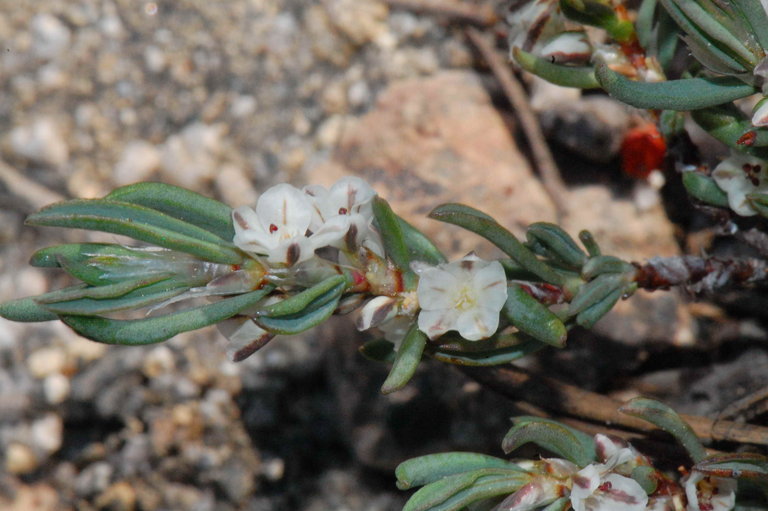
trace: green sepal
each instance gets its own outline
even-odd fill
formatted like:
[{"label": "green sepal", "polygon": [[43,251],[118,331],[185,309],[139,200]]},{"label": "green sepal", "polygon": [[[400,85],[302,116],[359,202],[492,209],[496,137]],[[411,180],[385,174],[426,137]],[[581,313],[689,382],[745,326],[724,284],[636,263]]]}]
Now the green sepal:
[{"label": "green sepal", "polygon": [[701,461],[707,456],[704,448],[689,425],[673,410],[668,406],[658,401],[640,397],[631,400],[618,409],[623,413],[642,419],[654,425],[673,436],[686,450],[695,464]]},{"label": "green sepal", "polygon": [[184,188],[163,183],[151,182],[143,182],[117,188],[107,195],[104,199],[141,205],[161,212],[173,217],[202,228],[227,241],[231,241],[235,235],[232,218],[232,208],[218,201]]},{"label": "green sepal", "polygon": [[693,469],[704,473],[705,475],[724,478],[743,479],[759,482],[764,484],[768,482],[768,459],[765,455],[752,453],[730,453],[728,454],[719,454],[705,458],[696,464]]},{"label": "green sepal", "polygon": [[482,469],[474,471],[448,476],[424,486],[412,496],[403,507],[403,511],[455,511],[464,510],[469,504],[496,496],[510,494],[517,490],[530,479],[526,474],[515,470],[493,469]]},{"label": "green sepal", "polygon": [[746,196],[749,203],[755,211],[759,214],[764,217],[768,217],[768,194],[758,193],[751,193]]},{"label": "green sepal", "polygon": [[631,478],[635,480],[642,488],[646,494],[650,495],[654,493],[658,487],[658,483],[660,475],[654,467],[646,465],[640,465],[633,468],[631,475]]},{"label": "green sepal", "polygon": [[[338,291],[337,288],[348,283],[346,276],[342,275],[337,275],[328,278],[309,288],[288,298],[268,306],[256,312],[257,317],[265,316],[273,318],[286,316],[300,313],[308,307],[314,302],[330,292],[335,295]],[[322,303],[327,303],[327,299]]]},{"label": "green sepal", "polygon": [[39,322],[50,321],[58,319],[57,315],[39,305],[35,300],[36,297],[28,297],[24,298],[12,300],[6,302],[0,303],[0,316],[8,320],[18,322]]},{"label": "green sepal", "polygon": [[567,338],[567,329],[561,320],[545,306],[523,290],[521,286],[513,283],[508,287],[507,299],[501,311],[512,325],[516,327],[522,332],[541,342],[560,348],[564,346]]},{"label": "green sepal", "polygon": [[407,290],[416,286],[416,277],[410,267],[411,255],[406,239],[403,224],[399,218],[392,210],[389,204],[383,199],[377,196],[372,199],[372,206],[375,224],[381,236],[385,251],[387,256],[403,274]]},{"label": "green sepal", "polygon": [[396,354],[393,343],[384,339],[375,339],[365,343],[359,348],[359,352],[367,359],[375,362],[384,363],[393,363],[395,359]]},{"label": "green sepal", "polygon": [[594,68],[590,66],[581,66],[579,67],[556,64],[516,47],[512,48],[512,54],[515,61],[522,69],[540,77],[549,82],[560,86],[584,89],[590,89],[601,88],[595,76]]},{"label": "green sepal", "polygon": [[534,353],[544,348],[547,345],[535,339],[529,339],[514,346],[473,352],[459,351],[441,348],[436,348],[430,351],[430,355],[435,359],[442,362],[462,366],[482,367],[506,364],[530,354]]},{"label": "green sepal", "polygon": [[597,79],[602,87],[613,97],[619,101],[638,108],[645,109],[688,111],[710,107],[733,101],[754,94],[757,90],[753,87],[732,76],[682,79],[662,82],[646,82],[632,81],[613,71],[603,62],[598,62],[595,67]]},{"label": "green sepal", "polygon": [[502,442],[502,449],[508,454],[526,443],[533,443],[581,467],[585,466],[595,461],[595,445],[592,437],[573,428],[552,420],[529,416],[513,418],[515,424],[507,433]]},{"label": "green sepal", "polygon": [[233,316],[244,310],[257,304],[273,290],[274,286],[266,286],[261,289],[201,306],[162,316],[131,320],[120,320],[97,317],[70,315],[63,315],[59,318],[79,334],[92,340],[108,344],[131,345],[142,345],[162,342],[180,333],[195,330],[220,322]]},{"label": "green sepal", "polygon": [[565,278],[541,261],[510,232],[498,223],[490,216],[475,209],[461,204],[449,203],[437,207],[429,214],[430,218],[460,226],[485,238],[517,262],[521,267],[537,276],[546,282],[562,286],[565,282]]},{"label": "green sepal", "polygon": [[537,222],[529,226],[526,232],[526,237],[530,243],[537,243],[543,246],[550,258],[568,268],[576,270],[580,270],[587,259],[587,255],[564,230],[557,225],[545,222]]},{"label": "green sepal", "polygon": [[571,508],[571,501],[569,496],[565,496],[567,497],[562,497],[549,504],[545,507],[541,508],[541,511],[565,511]]},{"label": "green sepal", "polygon": [[[305,331],[318,325],[326,320],[335,312],[340,298],[347,286],[347,281],[344,275],[327,279],[316,286],[275,305],[279,306],[288,300],[293,302],[276,310],[281,311],[295,310],[297,312],[266,316],[260,311],[253,319],[258,325],[273,334],[286,335],[294,335]],[[295,298],[300,298],[299,300],[291,301]],[[300,303],[303,307],[297,308]],[[304,293],[308,295],[300,296]]]},{"label": "green sepal", "polygon": [[26,223],[31,225],[88,229],[123,235],[161,247],[188,253],[208,261],[226,264],[239,264],[242,260],[242,255],[231,243],[225,241],[206,230],[155,210],[134,204],[98,199],[76,199],[51,205],[28,217]]},{"label": "green sepal", "polygon": [[406,385],[414,375],[422,356],[426,344],[427,338],[425,334],[419,330],[418,325],[414,322],[407,332],[397,351],[393,365],[381,388],[382,394],[387,394],[400,389]]},{"label": "green sepal", "polygon": [[398,489],[403,490],[428,484],[449,476],[482,469],[506,469],[524,471],[515,464],[503,459],[483,454],[467,452],[447,452],[422,456],[408,460],[400,464],[395,470]]},{"label": "green sepal", "polygon": [[727,194],[717,185],[713,178],[694,171],[690,171],[682,173],[682,181],[685,188],[689,195],[698,200],[706,204],[714,206],[727,208],[729,205]]},{"label": "green sepal", "polygon": [[89,298],[83,298],[44,304],[45,308],[57,314],[68,315],[82,315],[91,316],[107,314],[122,311],[143,308],[163,302],[181,294],[190,288],[190,283],[173,279],[166,279],[137,289],[115,298],[103,298],[99,299]]},{"label": "green sepal", "polygon": [[419,261],[434,265],[445,263],[447,260],[440,250],[420,231],[399,216],[397,218],[409,255],[411,261]]},{"label": "green sepal", "polygon": [[601,255],[590,258],[582,267],[581,276],[586,280],[590,280],[601,274],[608,273],[616,273],[625,274],[635,271],[635,266],[614,256]]}]

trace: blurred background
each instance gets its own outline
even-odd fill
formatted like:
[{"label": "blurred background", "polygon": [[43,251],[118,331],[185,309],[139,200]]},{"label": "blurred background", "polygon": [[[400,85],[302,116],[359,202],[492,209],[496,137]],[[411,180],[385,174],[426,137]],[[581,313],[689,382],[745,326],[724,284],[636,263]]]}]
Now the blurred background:
[{"label": "blurred background", "polygon": [[[67,284],[58,274],[27,267],[32,251],[56,243],[110,238],[93,234],[22,226],[26,214],[59,199],[101,197],[115,187],[147,179],[178,184],[236,206],[255,203],[260,192],[278,182],[330,184],[347,173],[362,176],[401,214],[426,231],[449,254],[494,253],[475,238],[423,218],[439,202],[461,201],[486,210],[518,234],[528,222],[555,220],[558,200],[571,208],[562,225],[573,233],[588,227],[608,253],[636,260],[710,246],[711,232],[669,206],[653,187],[620,174],[618,152],[624,135],[638,117],[600,94],[588,96],[530,81],[531,104],[554,149],[569,188],[561,198],[548,195],[534,173],[517,119],[497,82],[463,33],[471,24],[484,30],[504,58],[505,1],[428,2],[363,0],[156,0],[0,0],[0,301],[35,294]],[[406,498],[394,488],[394,466],[410,456],[447,450],[475,450],[501,456],[500,442],[517,408],[451,368],[427,362],[407,389],[385,397],[377,393],[387,371],[356,353],[362,337],[347,318],[338,318],[318,330],[294,338],[279,338],[241,364],[226,360],[226,340],[214,329],[182,335],[155,347],[110,347],[83,340],[59,323],[21,324],[0,320],[0,508],[15,510],[397,510]],[[603,320],[593,333],[575,331],[568,350],[524,361],[586,388],[628,397],[639,391],[661,397],[689,413],[712,414],[734,397],[766,382],[768,355],[755,344],[767,338],[759,318],[760,302],[732,302],[757,309],[732,317],[716,304],[691,305],[679,293],[639,294]]]}]

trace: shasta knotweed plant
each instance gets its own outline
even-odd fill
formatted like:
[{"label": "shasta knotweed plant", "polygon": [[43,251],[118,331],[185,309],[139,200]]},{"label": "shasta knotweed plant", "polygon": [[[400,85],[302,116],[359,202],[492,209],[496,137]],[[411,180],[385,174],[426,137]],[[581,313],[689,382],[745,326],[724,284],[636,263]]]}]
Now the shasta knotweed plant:
[{"label": "shasta knotweed plant", "polygon": [[[216,324],[230,342],[230,357],[241,361],[278,336],[301,333],[337,314],[355,313],[358,329],[377,333],[360,351],[366,356],[392,365],[381,391],[391,393],[407,385],[423,356],[468,367],[502,365],[544,348],[563,349],[573,326],[591,327],[620,300],[628,298],[639,288],[651,290],[682,286],[696,293],[767,280],[768,237],[763,219],[768,216],[768,56],[768,14],[759,0],[643,0],[635,16],[620,0],[533,0],[511,14],[510,41],[514,60],[522,69],[564,86],[604,90],[618,100],[641,109],[658,122],[670,148],[669,159],[698,206],[722,220],[723,230],[753,244],[761,257],[725,258],[686,256],[631,262],[604,253],[588,230],[578,234],[579,243],[556,224],[532,223],[523,242],[487,214],[462,204],[445,204],[434,209],[429,217],[461,227],[488,240],[506,255],[491,262],[471,254],[451,262],[425,235],[397,215],[364,180],[346,177],[331,187],[278,185],[263,193],[254,208],[232,208],[185,189],[158,183],[142,183],[118,188],[102,199],[71,200],[52,205],[26,219],[29,225],[88,229],[128,236],[140,244],[78,243],[45,247],[31,256],[33,266],[61,269],[80,282],[71,287],[0,304],[0,315],[13,321],[62,321],[82,336],[107,344],[140,345],[162,342],[182,332]],[[437,454],[408,460],[396,470],[400,488],[422,487],[406,503],[406,510],[533,510],[618,511],[651,510],[726,511],[768,489],[768,461],[764,456],[740,453],[708,455],[686,423],[664,404],[639,398],[621,409],[668,432],[683,445],[692,463],[665,472],[623,440],[602,434],[589,436],[554,420],[519,417],[501,445],[508,454],[527,442],[537,444],[557,457],[510,461],[473,453]],[[732,153],[711,171],[697,159],[686,133],[685,112],[706,132],[729,147]],[[743,217],[754,217],[743,232]]]}]

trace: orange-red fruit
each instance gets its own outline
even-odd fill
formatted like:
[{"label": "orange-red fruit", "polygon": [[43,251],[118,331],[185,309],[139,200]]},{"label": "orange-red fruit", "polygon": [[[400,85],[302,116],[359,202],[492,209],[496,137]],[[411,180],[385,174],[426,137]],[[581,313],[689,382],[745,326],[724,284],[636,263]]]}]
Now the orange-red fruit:
[{"label": "orange-red fruit", "polygon": [[649,123],[629,130],[624,139],[620,151],[623,172],[630,177],[638,179],[645,179],[654,170],[662,170],[666,150],[666,145],[664,140],[655,124]]}]

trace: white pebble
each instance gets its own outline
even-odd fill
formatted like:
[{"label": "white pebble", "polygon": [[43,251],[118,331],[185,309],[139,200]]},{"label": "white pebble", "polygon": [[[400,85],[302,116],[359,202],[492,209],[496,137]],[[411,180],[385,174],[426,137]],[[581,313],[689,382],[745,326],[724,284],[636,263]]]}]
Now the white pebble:
[{"label": "white pebble", "polygon": [[71,388],[70,381],[66,376],[61,373],[53,373],[44,378],[43,385],[43,389],[46,400],[49,404],[54,405],[60,404],[69,396]]},{"label": "white pebble", "polygon": [[55,373],[61,373],[65,367],[66,363],[66,355],[62,349],[57,347],[45,347],[37,350],[30,354],[27,359],[27,363],[29,370],[33,377],[41,379]]},{"label": "white pebble", "polygon": [[37,119],[30,124],[16,127],[10,132],[10,147],[18,155],[38,163],[56,166],[64,164],[69,156],[69,149],[61,129],[53,119],[46,117]]}]

